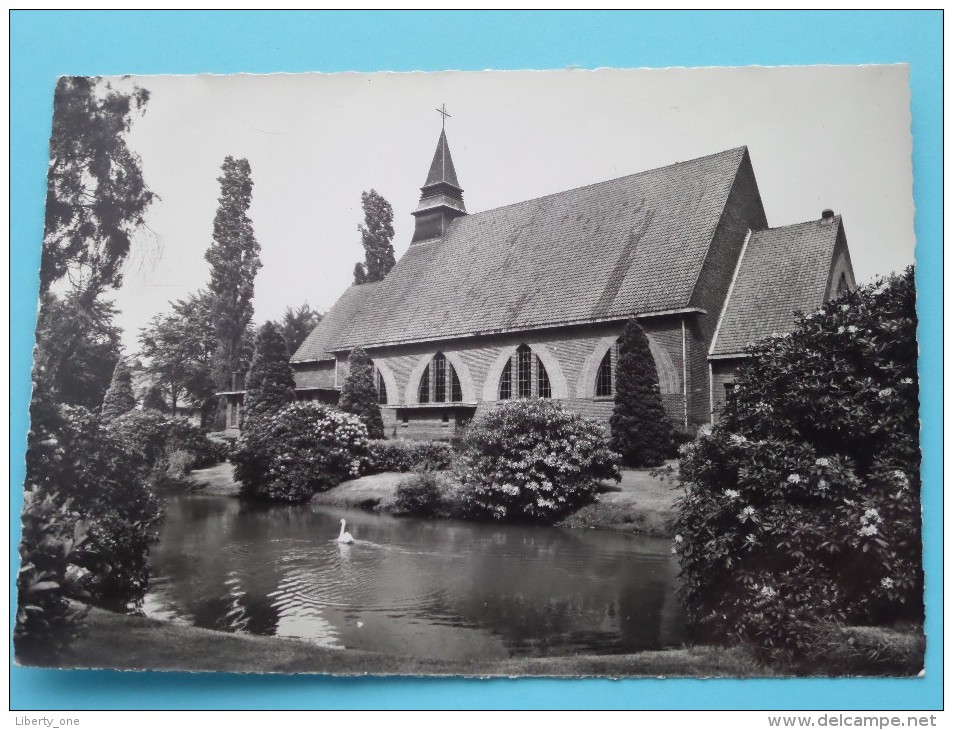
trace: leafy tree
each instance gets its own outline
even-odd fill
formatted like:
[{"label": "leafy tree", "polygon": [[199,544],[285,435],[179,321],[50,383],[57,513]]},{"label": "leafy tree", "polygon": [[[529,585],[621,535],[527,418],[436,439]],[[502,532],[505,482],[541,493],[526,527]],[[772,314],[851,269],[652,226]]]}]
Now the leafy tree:
[{"label": "leafy tree", "polygon": [[355,284],[359,284],[382,281],[395,264],[395,259],[392,241],[394,235],[393,222],[393,210],[389,202],[373,189],[362,193],[361,197],[365,221],[357,227],[361,234],[365,255],[365,263],[358,262],[355,266],[354,273]]},{"label": "leafy tree", "polygon": [[914,276],[910,268],[902,275],[883,279],[849,293],[800,318],[796,329],[788,335],[768,338],[752,347],[718,425],[684,449],[679,477],[688,490],[679,505],[675,525],[683,594],[693,628],[703,639],[752,641],[773,656],[808,661],[827,650],[817,640],[825,624],[885,624],[922,619],[922,555],[920,525],[919,404]]},{"label": "leafy tree", "polygon": [[215,384],[212,379],[212,367],[218,344],[215,330],[210,314],[209,300],[207,294],[201,293],[171,303],[172,312],[162,315],[156,315],[140,333],[141,354],[148,359],[147,371],[158,389],[163,410],[169,402],[173,415],[184,396],[200,407],[204,421],[208,419],[215,405]]},{"label": "leafy tree", "polygon": [[142,406],[144,410],[150,410],[165,414],[169,411],[169,407],[165,399],[161,386],[155,385],[151,385],[147,390],[144,396]]},{"label": "leafy tree", "polygon": [[79,303],[79,295],[71,292],[61,296],[48,292],[41,295],[36,335],[35,368],[38,380],[36,387],[46,389],[51,398],[60,403],[82,406],[91,410],[98,410],[102,404],[116,365],[120,357],[120,329],[112,323],[117,312],[112,303],[100,299],[92,300],[85,307]]},{"label": "leafy tree", "polygon": [[620,338],[618,363],[616,369],[615,402],[610,422],[612,437],[612,448],[622,455],[622,464],[631,467],[660,466],[671,449],[674,436],[672,423],[665,410],[661,398],[657,371],[646,335],[635,319],[629,319]]},{"label": "leafy tree", "polygon": [[375,381],[375,366],[363,348],[357,347],[351,351],[348,361],[348,373],[343,382],[339,402],[339,409],[359,416],[367,427],[369,439],[384,439],[384,429]]},{"label": "leafy tree", "polygon": [[216,387],[223,390],[228,388],[232,373],[240,370],[240,345],[253,316],[254,279],[261,265],[259,254],[260,250],[248,213],[250,205],[253,185],[250,166],[247,159],[237,159],[227,156],[222,166],[222,176],[218,178],[220,189],[219,206],[213,223],[213,241],[205,256],[211,267],[208,294],[209,313],[217,339],[217,349],[212,375]]},{"label": "leafy tree", "polygon": [[55,90],[47,190],[45,229],[40,272],[40,292],[48,292],[53,283],[67,276],[80,303],[85,306],[108,288],[119,286],[122,277],[121,266],[129,251],[133,234],[143,222],[145,212],[156,196],[148,189],[142,175],[140,158],[127,147],[126,138],[134,116],[143,113],[150,94],[137,86],[128,94],[114,89],[100,78],[61,77]]},{"label": "leafy tree", "polygon": [[293,355],[318,323],[320,322],[323,316],[320,312],[311,309],[307,302],[295,309],[289,306],[286,310],[280,324],[281,333],[286,342],[289,355]]},{"label": "leafy tree", "polygon": [[277,325],[271,321],[267,321],[260,329],[256,339],[255,352],[248,373],[245,384],[246,389],[243,412],[243,422],[247,424],[263,415],[276,412],[295,399],[295,387],[293,371],[290,366],[287,347]]},{"label": "leafy tree", "polygon": [[112,381],[104,397],[101,414],[104,421],[109,422],[121,415],[135,408],[136,400],[133,390],[131,373],[124,361],[120,359],[117,363],[113,373]]}]

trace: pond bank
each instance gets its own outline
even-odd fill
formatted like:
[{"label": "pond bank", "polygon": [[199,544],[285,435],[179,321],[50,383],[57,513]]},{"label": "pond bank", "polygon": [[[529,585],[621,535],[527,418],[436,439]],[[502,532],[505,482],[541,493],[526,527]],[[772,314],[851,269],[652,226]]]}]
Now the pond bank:
[{"label": "pond bank", "polygon": [[65,668],[94,668],[271,673],[392,674],[496,676],[526,675],[543,676],[637,676],[736,677],[775,676],[773,669],[758,662],[742,648],[688,647],[620,655],[585,655],[474,661],[463,663],[352,650],[326,649],[304,641],[227,633],[141,617],[113,613],[93,608],[84,620],[81,634],[57,666]]},{"label": "pond bank", "polygon": [[[621,483],[608,482],[593,503],[582,508],[560,522],[559,527],[604,529],[654,537],[671,537],[669,523],[674,514],[674,504],[681,491],[650,475],[650,470],[623,469]],[[410,475],[408,473],[385,472],[347,481],[330,490],[316,494],[311,503],[343,508],[353,507],[394,514],[397,486]],[[193,472],[189,478],[194,491],[199,494],[214,496],[238,497],[238,486],[232,475],[232,466],[226,463]]]}]

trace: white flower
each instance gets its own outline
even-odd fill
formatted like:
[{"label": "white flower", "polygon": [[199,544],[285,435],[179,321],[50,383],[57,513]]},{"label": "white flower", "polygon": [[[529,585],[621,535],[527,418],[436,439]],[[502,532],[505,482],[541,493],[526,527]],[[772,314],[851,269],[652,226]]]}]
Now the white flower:
[{"label": "white flower", "polygon": [[816,458],[815,464],[818,466],[827,467],[831,464],[827,458],[822,457],[817,459]]},{"label": "white flower", "polygon": [[801,478],[799,474],[793,473],[788,476],[787,481],[789,483],[796,484],[802,482]]},{"label": "white flower", "polygon": [[735,445],[742,445],[746,443],[747,439],[743,436],[739,434],[732,434],[729,438],[730,442]]},{"label": "white flower", "polygon": [[851,325],[846,328],[848,332],[852,333],[856,333],[858,330],[857,326]]},{"label": "white flower", "polygon": [[766,597],[773,597],[777,595],[777,591],[769,586],[765,585],[760,589],[760,594]]},{"label": "white flower", "polygon": [[870,524],[862,526],[859,532],[860,535],[866,537],[870,537],[878,534],[878,529],[875,525]]},{"label": "white flower", "polygon": [[730,499],[735,499],[740,496],[740,492],[738,490],[728,489],[724,493],[725,496]]},{"label": "white flower", "polygon": [[682,543],[683,542],[683,538],[681,535],[677,534],[674,537],[674,542],[678,544]]},{"label": "white flower", "polygon": [[822,478],[818,480],[818,489],[822,491],[826,490],[828,486],[828,481]]},{"label": "white flower", "polygon": [[753,516],[755,513],[755,509],[750,505],[745,507],[739,515],[739,518],[743,520],[744,519]]},{"label": "white flower", "polygon": [[913,382],[912,378],[906,377],[901,380],[900,383],[904,385],[909,385],[913,384]]},{"label": "white flower", "polygon": [[885,388],[878,391],[878,395],[881,397],[886,397],[890,396],[893,392],[893,389],[888,387],[889,388]]},{"label": "white flower", "polygon": [[881,586],[886,589],[890,589],[894,587],[895,582],[892,578],[888,577],[884,577],[881,581]]},{"label": "white flower", "polygon": [[864,512],[864,517],[869,520],[881,521],[878,511],[874,508],[869,508]]}]

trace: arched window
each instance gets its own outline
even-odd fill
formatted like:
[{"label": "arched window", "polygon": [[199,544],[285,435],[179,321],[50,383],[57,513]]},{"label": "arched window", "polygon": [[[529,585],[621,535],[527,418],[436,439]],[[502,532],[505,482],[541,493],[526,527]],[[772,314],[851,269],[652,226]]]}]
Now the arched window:
[{"label": "arched window", "polygon": [[595,392],[596,397],[610,397],[614,395],[615,391],[615,379],[618,360],[618,339],[607,351],[601,362],[596,375]]},{"label": "arched window", "polygon": [[446,358],[443,353],[438,352],[427,366],[421,378],[418,390],[418,403],[427,403],[459,402],[463,400],[461,383],[453,366]]},{"label": "arched window", "polygon": [[531,397],[550,398],[552,394],[548,373],[539,358],[527,345],[523,344],[516,351],[504,367],[500,378],[499,389],[499,400],[507,400],[513,398],[527,398]]},{"label": "arched window", "polygon": [[378,395],[378,400],[379,404],[387,405],[388,401],[388,396],[385,382],[379,369],[375,369],[376,380],[376,384]]}]

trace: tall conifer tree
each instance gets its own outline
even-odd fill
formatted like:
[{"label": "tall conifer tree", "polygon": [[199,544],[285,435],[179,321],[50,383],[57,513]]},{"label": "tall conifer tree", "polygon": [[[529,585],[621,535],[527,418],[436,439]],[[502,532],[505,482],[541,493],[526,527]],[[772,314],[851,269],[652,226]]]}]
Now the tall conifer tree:
[{"label": "tall conifer tree", "polygon": [[354,270],[354,283],[359,284],[382,281],[396,263],[392,241],[394,234],[392,205],[374,190],[362,192],[362,205],[365,219],[364,224],[358,226],[365,252],[365,262],[356,264]]},{"label": "tall conifer tree", "polygon": [[375,381],[375,366],[363,348],[357,347],[351,351],[348,362],[349,370],[342,386],[339,404],[340,409],[359,416],[367,427],[369,437],[373,439],[384,439],[384,428]]},{"label": "tall conifer tree", "polygon": [[101,415],[103,421],[109,422],[135,408],[136,400],[132,386],[132,378],[131,373],[124,361],[120,359],[115,366],[111,382],[103,401]]},{"label": "tall conifer tree", "polygon": [[246,392],[243,413],[243,425],[266,414],[276,412],[286,405],[294,401],[294,376],[290,365],[287,347],[277,325],[269,320],[260,329],[256,338],[254,354],[246,380]]},{"label": "tall conifer tree", "polygon": [[616,370],[615,393],[615,404],[610,421],[613,449],[621,454],[623,464],[630,467],[647,467],[661,465],[671,449],[674,437],[673,426],[662,402],[657,372],[645,333],[633,317],[627,322],[619,342],[619,355]]}]

